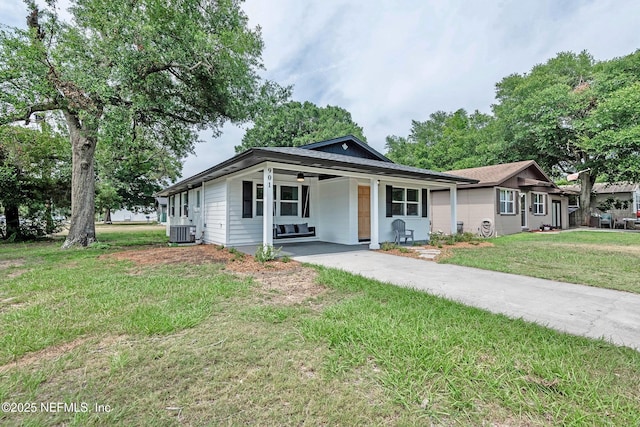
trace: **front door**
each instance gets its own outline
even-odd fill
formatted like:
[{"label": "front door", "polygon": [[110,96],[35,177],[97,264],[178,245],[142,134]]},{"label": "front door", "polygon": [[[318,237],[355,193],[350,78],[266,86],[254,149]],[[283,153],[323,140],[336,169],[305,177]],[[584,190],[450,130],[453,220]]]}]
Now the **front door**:
[{"label": "front door", "polygon": [[370,197],[370,186],[358,186],[358,240],[363,241],[370,240],[371,226]]},{"label": "front door", "polygon": [[527,219],[527,198],[525,193],[521,193],[520,201],[521,217],[521,227],[523,228],[527,228],[528,224]]},{"label": "front door", "polygon": [[557,200],[553,200],[552,203],[552,226],[555,228],[561,229],[562,227],[561,202]]}]

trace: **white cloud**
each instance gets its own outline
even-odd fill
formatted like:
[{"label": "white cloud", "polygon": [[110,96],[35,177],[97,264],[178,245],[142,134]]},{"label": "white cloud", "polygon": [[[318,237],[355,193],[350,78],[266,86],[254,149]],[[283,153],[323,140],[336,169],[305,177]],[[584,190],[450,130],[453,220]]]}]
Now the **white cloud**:
[{"label": "white cloud", "polygon": [[[379,0],[249,0],[243,5],[252,26],[260,25],[265,43],[263,58],[266,69],[264,76],[280,83],[295,85],[294,98],[301,101],[308,100],[321,106],[338,105],[350,111],[354,120],[363,127],[369,142],[375,149],[384,152],[385,137],[390,134],[407,135],[412,119],[425,120],[437,110],[452,111],[461,108],[488,112],[494,100],[494,85],[510,73],[526,73],[536,64],[545,62],[560,51],[588,51],[599,61],[631,53],[640,47],[637,27],[640,5],[636,0],[593,0],[589,1],[539,0],[470,2],[459,0],[405,0],[398,2]],[[226,125],[221,137],[196,147],[196,155],[186,160],[184,176],[192,175],[232,156],[243,135],[243,130]],[[19,0],[8,0],[0,6],[0,22],[7,23],[5,16],[18,17],[21,25],[25,15]]]}]

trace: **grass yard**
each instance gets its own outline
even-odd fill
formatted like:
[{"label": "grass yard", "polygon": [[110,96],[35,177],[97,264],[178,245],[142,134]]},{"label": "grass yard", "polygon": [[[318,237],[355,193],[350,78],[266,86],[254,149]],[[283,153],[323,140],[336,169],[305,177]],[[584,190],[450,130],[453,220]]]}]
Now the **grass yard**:
[{"label": "grass yard", "polygon": [[450,249],[453,255],[442,260],[441,262],[529,276],[631,292],[640,294],[640,233],[580,231],[558,233],[523,233],[491,239],[494,247],[485,247],[480,250],[473,248],[456,248]]},{"label": "grass yard", "polygon": [[[162,231],[99,234],[101,243],[90,249],[60,251],[59,243],[0,244],[0,402],[14,403],[0,411],[0,425],[350,425],[640,425],[640,353],[599,341],[567,335],[406,289],[393,287],[336,270],[305,267],[291,261],[281,271],[267,265],[253,275],[232,272],[232,262],[245,262],[236,255],[226,264],[200,258],[190,263],[154,264],[153,252],[167,249]],[[149,258],[149,263],[128,261],[110,254],[130,249]],[[37,409],[33,413],[14,412],[25,407]]]}]

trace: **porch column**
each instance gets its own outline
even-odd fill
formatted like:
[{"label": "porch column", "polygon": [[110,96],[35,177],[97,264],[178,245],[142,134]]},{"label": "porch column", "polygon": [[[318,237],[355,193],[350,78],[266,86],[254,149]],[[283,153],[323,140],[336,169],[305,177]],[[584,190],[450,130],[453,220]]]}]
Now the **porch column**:
[{"label": "porch column", "polygon": [[263,245],[268,246],[273,246],[273,187],[274,175],[273,168],[270,163],[265,163],[263,171]]},{"label": "porch column", "polygon": [[454,186],[450,188],[450,204],[451,220],[450,218],[451,224],[451,235],[457,234],[457,188],[458,187]]},{"label": "porch column", "polygon": [[370,224],[371,228],[370,233],[370,242],[369,249],[374,250],[380,249],[379,240],[379,180],[373,177],[370,181],[370,213],[371,217]]}]

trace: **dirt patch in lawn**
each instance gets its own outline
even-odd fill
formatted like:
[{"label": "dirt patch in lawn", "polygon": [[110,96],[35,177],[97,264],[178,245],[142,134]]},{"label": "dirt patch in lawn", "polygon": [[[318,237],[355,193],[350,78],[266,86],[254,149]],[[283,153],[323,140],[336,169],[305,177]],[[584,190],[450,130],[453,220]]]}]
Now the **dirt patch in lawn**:
[{"label": "dirt patch in lawn", "polygon": [[[299,262],[288,260],[287,262],[276,260],[263,263],[257,262],[253,256],[248,255],[214,245],[199,245],[195,246],[153,248],[141,250],[131,250],[104,255],[99,258],[132,261],[137,268],[156,265],[187,264],[198,265],[208,263],[216,263],[225,265],[225,270],[240,274],[242,276],[252,276],[261,286],[259,293],[265,303],[280,305],[289,305],[298,304],[308,299],[316,297],[324,293],[327,289],[316,282],[317,273],[314,269],[302,266]],[[137,270],[133,270],[131,274],[137,274]]]},{"label": "dirt patch in lawn", "polygon": [[317,272],[313,268],[305,267],[299,265],[295,268],[291,270],[268,271],[270,272],[261,271],[250,274],[254,279],[261,284],[260,295],[263,302],[268,304],[279,305],[294,305],[302,303],[312,298],[318,297],[327,291],[326,287],[316,282]]},{"label": "dirt patch in lawn", "polygon": [[104,255],[99,258],[104,259],[113,259],[123,261],[131,261],[137,266],[169,265],[174,264],[186,264],[199,265],[209,263],[216,263],[225,265],[225,269],[235,272],[243,272],[247,273],[289,270],[297,268],[300,264],[293,261],[286,262],[280,261],[273,261],[262,263],[256,261],[254,257],[249,255],[215,245],[197,245],[195,246],[171,247],[163,247],[138,250],[130,250]]},{"label": "dirt patch in lawn", "polygon": [[0,366],[0,373],[3,373],[13,368],[20,368],[56,359],[71,351],[89,340],[89,337],[81,337],[69,342],[54,346],[48,347],[42,350],[30,353],[16,360]]},{"label": "dirt patch in lawn", "polygon": [[5,269],[6,269],[13,267],[18,267],[24,265],[25,261],[24,259],[12,259],[8,260],[0,260],[0,270]]}]

